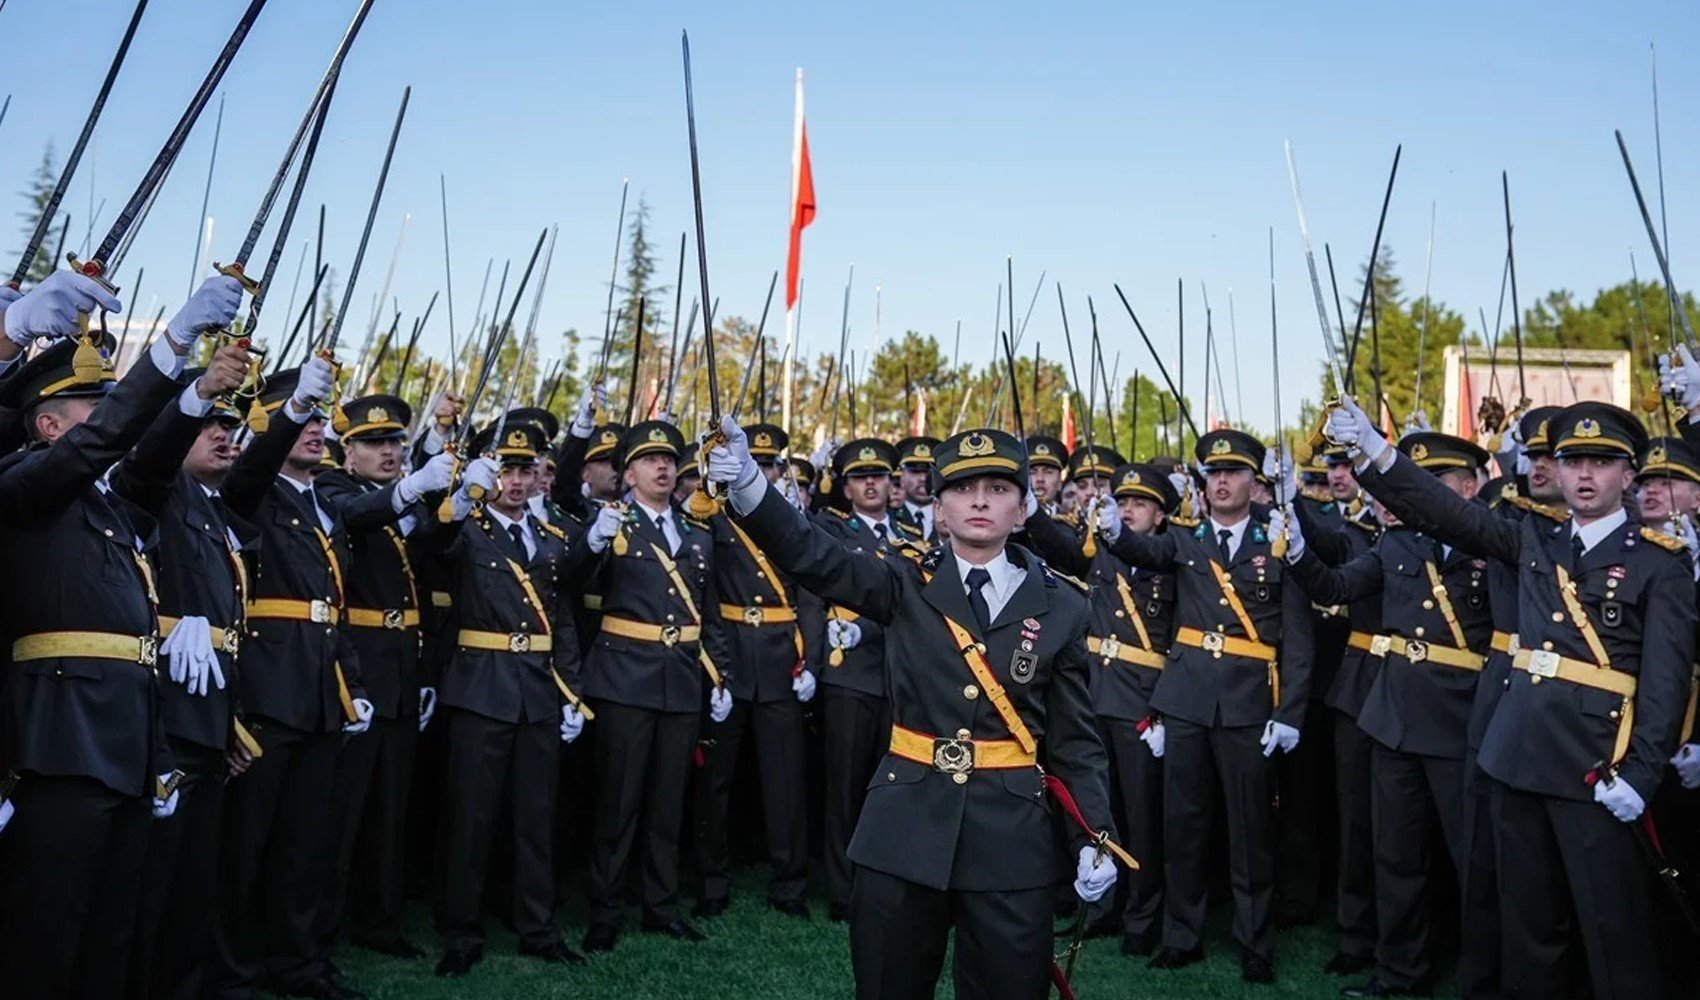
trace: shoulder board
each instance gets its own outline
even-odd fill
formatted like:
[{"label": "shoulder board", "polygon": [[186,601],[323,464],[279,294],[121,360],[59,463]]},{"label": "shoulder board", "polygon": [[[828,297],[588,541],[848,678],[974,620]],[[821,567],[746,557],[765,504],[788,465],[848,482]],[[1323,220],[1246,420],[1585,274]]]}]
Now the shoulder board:
[{"label": "shoulder board", "polygon": [[1080,522],[1078,513],[1071,511],[1063,511],[1051,516],[1053,521],[1073,527],[1078,527]]},{"label": "shoulder board", "polygon": [[681,516],[681,521],[687,526],[698,530],[707,531],[711,530],[710,526],[707,522],[695,519],[688,516]]},{"label": "shoulder board", "polygon": [[1197,519],[1184,517],[1178,515],[1167,518],[1165,523],[1174,525],[1181,528],[1191,530],[1195,530],[1202,526],[1202,522]]},{"label": "shoulder board", "polygon": [[1680,539],[1671,536],[1647,526],[1642,526],[1639,531],[1642,538],[1667,550],[1674,553],[1683,551],[1686,547],[1685,543]]},{"label": "shoulder board", "polygon": [[1537,503],[1530,499],[1517,494],[1512,494],[1504,497],[1507,502],[1520,509],[1543,516],[1555,522],[1561,523],[1569,519],[1569,513],[1561,508]]},{"label": "shoulder board", "polygon": [[1354,518],[1346,520],[1344,523],[1369,533],[1373,533],[1379,530],[1380,526],[1374,522]]},{"label": "shoulder board", "polygon": [[538,519],[535,523],[557,539],[564,541],[566,536],[564,530],[545,520]]},{"label": "shoulder board", "polygon": [[907,535],[916,540],[922,538],[919,526],[909,521],[899,521],[896,522],[899,533]]},{"label": "shoulder board", "polygon": [[834,507],[821,507],[821,511],[834,517],[842,521],[851,522],[852,518],[849,513]]},{"label": "shoulder board", "polygon": [[1086,582],[1057,570],[1047,564],[1043,564],[1043,568],[1046,574],[1047,583],[1059,580],[1068,583],[1084,594],[1089,591],[1089,586]]}]

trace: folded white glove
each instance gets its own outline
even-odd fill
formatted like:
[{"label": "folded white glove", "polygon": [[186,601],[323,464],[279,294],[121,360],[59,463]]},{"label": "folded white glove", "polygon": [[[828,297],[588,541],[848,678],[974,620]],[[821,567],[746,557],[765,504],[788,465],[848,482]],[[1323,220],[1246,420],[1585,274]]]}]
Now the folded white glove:
[{"label": "folded white glove", "polygon": [[1683,789],[1692,790],[1700,786],[1700,744],[1688,743],[1682,746],[1670,761],[1677,772]]},{"label": "folded white glove", "polygon": [[1297,728],[1275,720],[1269,720],[1260,739],[1264,757],[1270,757],[1278,748],[1284,753],[1289,753],[1299,744],[1300,732]]},{"label": "folded white glove", "polygon": [[576,740],[582,733],[585,723],[583,714],[571,705],[562,707],[562,716],[560,728],[560,737],[562,742],[570,743]]},{"label": "folded white glove", "polygon": [[859,623],[855,622],[836,619],[829,619],[827,625],[828,631],[827,635],[829,646],[840,649],[847,650],[857,647],[862,639],[862,631]]},{"label": "folded white glove", "polygon": [[1631,822],[1639,818],[1646,807],[1641,795],[1626,781],[1620,780],[1607,781],[1602,780],[1594,784],[1594,800],[1603,805],[1621,822]]},{"label": "folded white glove", "polygon": [[726,441],[709,450],[705,474],[710,481],[726,484],[734,491],[738,491],[756,482],[761,477],[761,470],[749,452],[747,437],[743,430],[729,414],[722,417],[721,432]]},{"label": "folded white glove", "polygon": [[1164,755],[1165,743],[1165,727],[1161,721],[1153,721],[1139,737],[1147,746],[1154,758],[1160,758]]},{"label": "folded white glove", "polygon": [[1074,883],[1076,894],[1087,903],[1096,902],[1112,888],[1117,878],[1117,873],[1113,859],[1107,852],[1101,857],[1097,857],[1097,848],[1089,845],[1080,849],[1077,865],[1077,877]]},{"label": "folded white glove", "polygon": [[298,412],[310,410],[322,400],[329,398],[334,390],[334,370],[330,361],[316,354],[301,367],[297,383],[290,400],[292,409]]},{"label": "folded white glove", "polygon": [[[180,791],[174,788],[166,799],[152,798],[152,816],[157,819],[163,819],[171,817],[174,813],[180,798]],[[169,780],[170,774],[158,776],[161,783]]]},{"label": "folded white glove", "polygon": [[420,468],[402,478],[397,484],[396,495],[405,506],[417,503],[425,494],[450,488],[457,460],[454,455],[443,453],[433,457]]},{"label": "folded white glove", "polygon": [[1289,502],[1298,494],[1298,487],[1292,459],[1285,454],[1281,447],[1267,447],[1263,458],[1261,471],[1270,484],[1275,498],[1281,502]]},{"label": "folded white glove", "polygon": [[242,302],[243,286],[236,278],[224,275],[216,275],[205,280],[190,298],[172,318],[165,332],[178,347],[187,347],[204,334],[229,327],[234,321]]},{"label": "folded white glove", "polygon": [[1305,542],[1299,518],[1287,509],[1278,506],[1270,511],[1268,523],[1268,532],[1270,539],[1281,537],[1284,533],[1287,540],[1287,550],[1285,558],[1288,563],[1298,563],[1305,549]]},{"label": "folded white glove", "polygon": [[606,504],[600,508],[586,536],[587,543],[592,552],[599,553],[605,550],[621,528],[625,520],[625,511],[615,504]]},{"label": "folded white glove", "polygon": [[5,335],[16,345],[28,347],[38,338],[60,338],[75,335],[79,330],[78,316],[102,309],[113,313],[122,312],[122,303],[99,282],[80,273],[68,270],[56,270],[5,308]]},{"label": "folded white glove", "polygon": [[1113,542],[1119,537],[1123,527],[1118,506],[1113,503],[1104,503],[1098,507],[1096,518],[1097,522],[1096,527],[1103,532],[1108,539]]},{"label": "folded white glove", "polygon": [[374,712],[374,707],[370,701],[364,698],[355,698],[352,702],[356,716],[356,720],[352,722],[345,722],[342,728],[342,732],[348,734],[361,734],[368,731]]},{"label": "folded white glove", "polygon": [[710,717],[713,722],[718,723],[724,722],[730,714],[732,707],[732,697],[729,691],[722,687],[713,690],[710,695]]},{"label": "folded white glove", "polygon": [[423,732],[433,716],[438,702],[438,696],[435,688],[427,686],[419,688],[419,711],[418,730]]},{"label": "folded white glove", "polygon": [[598,410],[606,410],[607,406],[606,390],[600,381],[587,385],[579,399],[569,431],[575,438],[588,439],[596,425],[595,417]]},{"label": "folded white glove", "polygon": [[486,495],[494,492],[500,475],[501,467],[496,460],[481,456],[468,464],[463,473],[461,491],[470,497],[470,489],[475,486],[481,488]]},{"label": "folded white glove", "polygon": [[1679,344],[1677,348],[1680,368],[1675,372],[1675,386],[1680,392],[1681,406],[1691,411],[1700,408],[1700,362],[1697,362],[1687,345]]},{"label": "folded white glove", "polygon": [[173,682],[183,684],[189,693],[204,696],[208,691],[208,677],[221,691],[225,686],[225,679],[212,641],[209,623],[205,617],[189,616],[181,619],[162,643],[159,651],[170,659],[169,676]]},{"label": "folded white glove", "polygon": [[0,801],[0,832],[3,832],[15,813],[15,806],[9,799],[4,801]]},{"label": "folded white glove", "polygon": [[799,702],[806,703],[812,700],[816,692],[817,683],[813,674],[806,670],[801,670],[793,679],[792,688]]}]

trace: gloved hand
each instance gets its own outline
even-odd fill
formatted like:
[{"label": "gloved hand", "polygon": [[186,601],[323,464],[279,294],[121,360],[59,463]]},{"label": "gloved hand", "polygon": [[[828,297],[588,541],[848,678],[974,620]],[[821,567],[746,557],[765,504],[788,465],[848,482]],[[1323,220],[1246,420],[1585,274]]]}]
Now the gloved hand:
[{"label": "gloved hand", "polygon": [[1264,757],[1270,757],[1278,748],[1284,753],[1289,753],[1299,744],[1300,732],[1297,728],[1275,720],[1269,720],[1260,739]]},{"label": "gloved hand", "polygon": [[1290,502],[1299,492],[1293,462],[1280,446],[1266,448],[1261,471],[1270,484],[1273,495],[1278,502]]},{"label": "gloved hand", "polygon": [[461,491],[470,498],[470,489],[474,486],[482,488],[487,496],[495,491],[501,468],[496,460],[481,456],[468,464],[463,473]]},{"label": "gloved hand", "polygon": [[560,737],[562,742],[570,743],[576,740],[582,733],[585,723],[585,719],[581,712],[568,704],[562,708],[562,716],[560,728]]},{"label": "gloved hand", "polygon": [[1038,503],[1036,493],[1031,488],[1025,492],[1024,501],[1024,517],[1030,518],[1038,511]]},{"label": "gloved hand", "polygon": [[[171,817],[174,813],[180,798],[180,793],[179,789],[173,789],[168,797],[164,799],[156,797],[152,799],[152,814],[155,819],[163,819]],[[170,779],[170,774],[159,775],[159,781],[164,782]]]},{"label": "gloved hand", "polygon": [[828,438],[821,443],[809,456],[809,461],[817,470],[826,468],[830,464],[832,456],[838,446],[836,439]]},{"label": "gloved hand", "polygon": [[1376,462],[1386,450],[1388,446],[1367,414],[1348,396],[1342,396],[1338,406],[1330,411],[1325,426],[1325,436],[1346,446],[1348,450],[1360,455],[1371,463]]},{"label": "gloved hand", "polygon": [[13,289],[8,285],[0,284],[0,314],[3,314],[5,310],[12,303],[21,298],[23,294],[21,290]]},{"label": "gloved hand", "polygon": [[801,670],[793,679],[792,688],[799,702],[806,703],[812,700],[816,692],[817,683],[813,674],[806,670]]},{"label": "gloved hand", "polygon": [[1692,561],[1700,551],[1700,537],[1697,537],[1695,528],[1690,517],[1684,513],[1674,519],[1666,518],[1659,525],[1659,531],[1683,543]]},{"label": "gloved hand", "polygon": [[207,693],[209,675],[220,690],[225,688],[225,679],[212,642],[209,623],[205,617],[192,616],[181,619],[159,647],[159,651],[170,659],[169,676],[173,682],[183,684],[189,693],[202,696]]},{"label": "gloved hand", "polygon": [[57,270],[6,307],[4,317],[5,335],[16,345],[27,348],[38,338],[58,339],[78,333],[78,315],[92,313],[100,308],[113,313],[122,312],[122,303],[99,282],[80,273],[68,270]]},{"label": "gloved hand", "polygon": [[[1670,369],[1670,384],[1666,393],[1678,399],[1684,408],[1693,411],[1700,407],[1700,364],[1687,346],[1678,344],[1677,357],[1674,361],[1661,363],[1661,372]],[[1667,380],[1661,377],[1661,387]]]},{"label": "gloved hand", "polygon": [[374,712],[374,707],[370,701],[364,698],[354,698],[352,702],[356,716],[356,720],[352,722],[345,722],[341,731],[346,734],[361,734],[368,731]]},{"label": "gloved hand", "polygon": [[1700,786],[1700,744],[1685,743],[1670,761],[1677,772],[1683,789],[1692,790]]},{"label": "gloved hand", "polygon": [[8,799],[4,801],[0,801],[0,832],[3,832],[15,814],[15,807],[12,801]]},{"label": "gloved hand", "polygon": [[419,688],[419,715],[418,728],[420,732],[424,731],[433,716],[438,700],[437,690],[433,687],[427,686]]},{"label": "gloved hand", "polygon": [[722,687],[713,690],[710,695],[710,719],[717,724],[723,722],[728,718],[732,708],[732,697],[729,690]]},{"label": "gloved hand", "polygon": [[445,452],[434,456],[420,468],[404,477],[397,483],[396,494],[405,506],[417,503],[425,494],[449,488],[457,461],[455,456]]},{"label": "gloved hand", "polygon": [[592,551],[598,553],[603,552],[618,533],[625,519],[625,513],[619,505],[607,504],[600,508],[586,536],[587,543]]},{"label": "gloved hand", "polygon": [[234,321],[242,303],[243,286],[236,278],[224,275],[216,275],[205,280],[190,298],[171,319],[164,333],[179,347],[188,348],[202,335],[229,327]]},{"label": "gloved hand", "polygon": [[860,642],[862,638],[862,630],[858,622],[836,619],[829,619],[827,623],[827,635],[829,646],[845,650],[855,648]]},{"label": "gloved hand", "polygon": [[1077,865],[1077,877],[1074,883],[1075,892],[1083,901],[1090,903],[1098,901],[1114,886],[1117,874],[1113,858],[1106,852],[1103,857],[1097,857],[1098,848],[1088,845],[1080,849]]},{"label": "gloved hand", "polygon": [[725,484],[733,491],[744,489],[757,481],[761,476],[760,467],[751,456],[745,432],[729,414],[723,416],[720,430],[726,441],[709,450],[705,473],[706,477],[712,481]]},{"label": "gloved hand", "polygon": [[1644,799],[1626,780],[1602,780],[1596,782],[1593,789],[1595,801],[1603,805],[1621,822],[1631,822],[1639,818],[1645,809]]},{"label": "gloved hand", "polygon": [[1154,758],[1160,758],[1164,755],[1165,743],[1165,727],[1161,721],[1157,720],[1150,723],[1139,737],[1147,746]]},{"label": "gloved hand", "polygon": [[306,364],[302,365],[297,383],[290,399],[290,408],[299,413],[309,411],[322,400],[329,398],[334,390],[334,370],[330,361],[316,354]]},{"label": "gloved hand", "polygon": [[576,407],[574,417],[569,427],[569,431],[575,438],[588,439],[596,426],[595,417],[598,410],[607,411],[607,399],[605,387],[598,381],[586,386]]},{"label": "gloved hand", "polygon": [[1096,527],[1103,532],[1108,539],[1113,542],[1119,537],[1123,527],[1118,506],[1113,503],[1105,503],[1100,506],[1096,516],[1097,520]]},{"label": "gloved hand", "polygon": [[1499,447],[1495,457],[1502,474],[1509,475],[1527,475],[1528,463],[1525,455],[1526,449],[1521,432],[1521,421],[1511,420],[1500,434]]},{"label": "gloved hand", "polygon": [[1305,549],[1305,543],[1299,518],[1283,507],[1276,507],[1270,510],[1268,525],[1269,538],[1281,537],[1284,533],[1287,540],[1287,550],[1285,558],[1288,563],[1298,563]]}]

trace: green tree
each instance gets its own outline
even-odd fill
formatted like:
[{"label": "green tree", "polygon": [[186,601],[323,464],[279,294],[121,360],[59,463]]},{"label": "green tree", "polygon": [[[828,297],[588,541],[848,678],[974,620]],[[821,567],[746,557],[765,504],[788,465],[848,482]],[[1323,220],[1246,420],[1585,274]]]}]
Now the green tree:
[{"label": "green tree", "polygon": [[[50,141],[44,149],[42,157],[22,193],[27,207],[19,213],[22,232],[25,242],[31,237],[47,208],[47,203],[58,181],[60,169],[55,163],[53,146]],[[52,256],[56,244],[54,235],[49,231],[25,272],[24,284],[31,285],[43,279],[56,268],[58,261]]]}]

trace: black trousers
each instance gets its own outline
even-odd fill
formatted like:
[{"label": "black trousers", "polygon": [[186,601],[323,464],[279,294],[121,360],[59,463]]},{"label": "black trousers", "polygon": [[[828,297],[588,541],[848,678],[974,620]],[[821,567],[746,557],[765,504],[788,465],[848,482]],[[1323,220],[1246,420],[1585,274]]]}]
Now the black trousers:
[{"label": "black trousers", "polygon": [[736,766],[744,739],[754,738],[764,824],[772,869],[768,897],[777,900],[801,899],[807,882],[807,851],[804,706],[793,697],[771,702],[735,701],[726,721],[701,723],[705,743],[704,764],[697,775],[695,790],[695,846],[704,899],[726,898],[730,890],[731,854],[728,839],[728,813]]},{"label": "black trousers", "polygon": [[225,793],[226,760],[223,752],[176,740],[170,741],[176,765],[186,774],[179,786],[179,802],[172,816],[152,821],[149,832],[130,973],[130,997],[189,998],[199,997],[215,906],[220,832]]},{"label": "black trousers", "polygon": [[1121,872],[1116,889],[1124,894],[1123,933],[1143,935],[1156,931],[1163,908],[1163,791],[1162,760],[1153,756],[1132,721],[1100,717],[1098,721],[1101,741],[1108,752],[1110,789],[1120,842],[1140,864],[1139,872]]},{"label": "black trousers", "polygon": [[284,988],[318,981],[328,972],[315,932],[324,871],[332,859],[328,802],[343,733],[305,733],[272,720],[249,716],[249,729],[255,730],[265,753],[227,787],[219,856],[218,918],[213,927],[213,954],[207,970],[207,994],[247,997],[263,971]]},{"label": "black trousers", "polygon": [[1372,820],[1374,835],[1375,887],[1378,935],[1375,953],[1378,979],[1402,989],[1431,984],[1433,977],[1429,918],[1436,873],[1447,870],[1430,856],[1437,828],[1453,860],[1452,872],[1463,871],[1464,828],[1463,763],[1461,759],[1421,756],[1394,750],[1378,742],[1372,746]]},{"label": "black trousers", "polygon": [[1496,782],[1491,793],[1497,834],[1503,941],[1502,994],[1507,997],[1576,998],[1591,996],[1596,1000],[1651,1000],[1688,995],[1672,981],[1660,945],[1663,898],[1653,870],[1636,843],[1634,831],[1599,804],[1523,793]]},{"label": "black trousers", "polygon": [[956,1000],[1044,1000],[1050,993],[1052,887],[997,891],[937,890],[859,865],[855,871],[850,913],[850,945],[857,1000],[931,1000],[941,971],[950,931],[955,930],[953,978]]},{"label": "black trousers", "polygon": [[1272,785],[1274,767],[1259,744],[1263,726],[1235,727],[1203,726],[1171,718],[1166,720],[1164,769],[1165,917],[1163,944],[1168,947],[1185,950],[1200,946],[1208,902],[1211,831],[1214,818],[1215,792],[1211,778],[1222,788],[1225,805],[1231,888],[1234,900],[1232,935],[1243,949],[1273,962],[1273,930],[1271,914],[1274,875]]},{"label": "black trousers", "polygon": [[25,772],[12,797],[15,813],[0,839],[0,975],[7,1000],[121,996],[124,991],[151,814],[148,798],[121,794],[92,779],[49,777]]},{"label": "black trousers", "polygon": [[512,924],[522,944],[541,946],[557,941],[552,850],[561,741],[557,721],[507,723],[464,710],[448,709],[448,743],[444,836],[447,864],[444,894],[443,935],[447,950],[467,950],[483,944],[484,936],[480,915],[499,811],[504,801],[511,807],[512,863]]},{"label": "black trousers", "polygon": [[1462,898],[1460,926],[1460,951],[1456,975],[1460,996],[1465,1000],[1490,1000],[1499,996],[1502,937],[1500,923],[1496,833],[1493,821],[1491,779],[1476,766],[1476,751],[1468,750],[1464,759],[1464,792]]},{"label": "black trousers", "polygon": [[1275,907],[1285,921],[1308,923],[1313,920],[1322,898],[1325,876],[1332,868],[1332,847],[1329,834],[1334,824],[1333,756],[1328,747],[1333,735],[1332,712],[1319,699],[1308,702],[1298,745],[1290,752],[1277,752],[1274,757],[1277,807],[1275,811]]},{"label": "black trousers", "polygon": [[605,702],[596,703],[596,813],[589,873],[592,922],[619,924],[625,909],[629,867],[642,830],[641,899],[644,924],[665,925],[678,918],[679,852],[691,758],[701,726],[698,713],[665,713]]},{"label": "black trousers", "polygon": [[889,746],[891,722],[890,704],[883,698],[842,687],[821,685],[820,692],[824,721],[824,858],[825,878],[829,901],[848,907],[855,868],[847,857],[847,849],[865,799],[868,785]]},{"label": "black trousers", "polygon": [[400,939],[400,916],[404,907],[408,840],[406,821],[418,735],[417,717],[397,719],[374,718],[368,732],[350,737],[339,751],[332,806],[336,856],[325,885],[326,903],[320,914],[320,939],[328,953],[346,919],[352,937],[363,941],[385,943]]},{"label": "black trousers", "polygon": [[1336,922],[1338,931],[1337,952],[1350,957],[1371,958],[1377,938],[1371,766],[1373,740],[1359,728],[1354,717],[1343,712],[1333,712],[1336,786],[1338,790],[1338,852]]}]

